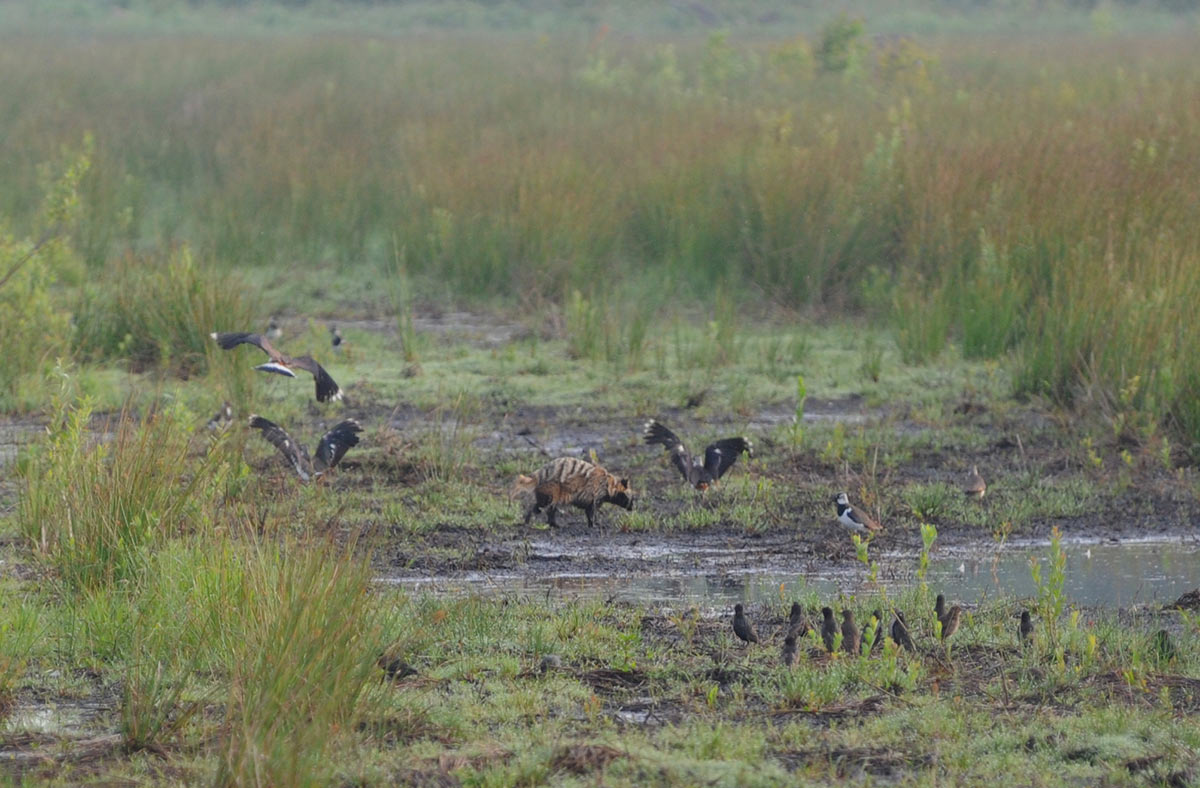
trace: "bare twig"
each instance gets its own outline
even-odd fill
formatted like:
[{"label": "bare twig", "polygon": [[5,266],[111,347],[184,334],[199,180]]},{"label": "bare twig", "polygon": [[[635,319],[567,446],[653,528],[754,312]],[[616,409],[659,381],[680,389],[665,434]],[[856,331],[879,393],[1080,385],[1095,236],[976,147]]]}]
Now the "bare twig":
[{"label": "bare twig", "polygon": [[48,243],[61,235],[61,225],[57,225],[48,228],[30,250],[13,264],[5,274],[0,279],[0,289],[31,259]]}]

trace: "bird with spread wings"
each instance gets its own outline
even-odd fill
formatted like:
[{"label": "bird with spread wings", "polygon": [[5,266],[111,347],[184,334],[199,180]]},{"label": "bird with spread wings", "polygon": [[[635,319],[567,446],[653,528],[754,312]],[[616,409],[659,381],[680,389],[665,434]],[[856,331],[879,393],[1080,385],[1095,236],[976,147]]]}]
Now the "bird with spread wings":
[{"label": "bird with spread wings", "polygon": [[303,482],[320,477],[337,465],[348,450],[359,443],[358,434],[363,429],[357,420],[349,419],[340,422],[327,432],[318,443],[314,456],[310,457],[306,449],[295,442],[281,426],[253,413],[249,420],[250,427],[261,431],[263,437],[275,446],[296,471]]},{"label": "bird with spread wings", "polygon": [[657,421],[651,420],[644,425],[644,439],[647,444],[663,446],[671,455],[671,459],[685,480],[696,489],[702,491],[715,484],[743,453],[753,456],[752,443],[744,437],[725,438],[709,444],[705,449],[703,461],[692,457],[678,436]]},{"label": "bird with spread wings", "polygon": [[310,372],[315,379],[316,399],[320,402],[341,399],[343,395],[338,385],[323,367],[309,354],[297,357],[288,356],[275,348],[268,339],[259,334],[246,332],[213,332],[209,335],[216,341],[222,349],[230,350],[241,344],[253,345],[266,353],[271,361],[255,366],[256,370],[295,378],[294,368]]}]

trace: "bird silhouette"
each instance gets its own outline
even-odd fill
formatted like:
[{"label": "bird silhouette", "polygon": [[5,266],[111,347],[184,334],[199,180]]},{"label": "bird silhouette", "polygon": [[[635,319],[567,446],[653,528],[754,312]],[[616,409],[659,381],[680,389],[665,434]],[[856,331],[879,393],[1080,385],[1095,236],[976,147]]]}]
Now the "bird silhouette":
[{"label": "bird silhouette", "polygon": [[967,476],[963,484],[963,492],[969,498],[973,498],[980,500],[984,497],[987,487],[986,483],[978,471],[977,467],[973,463],[971,471]]},{"label": "bird silhouette", "polygon": [[860,652],[860,634],[854,619],[852,610],[843,610],[843,618],[841,629],[843,637],[841,647],[848,654],[857,656]]},{"label": "bird silhouette", "polygon": [[833,610],[829,607],[822,607],[822,613],[823,619],[821,632],[824,645],[828,652],[833,652],[836,638],[839,629],[834,617]]},{"label": "bird silhouette", "polygon": [[941,639],[944,641],[951,637],[957,630],[960,623],[962,610],[960,606],[954,605],[946,613],[944,617],[940,617],[941,627]]},{"label": "bird silhouette", "polygon": [[798,651],[796,639],[796,635],[790,632],[785,638],[782,653],[782,661],[785,666],[792,667],[797,663]]},{"label": "bird silhouette", "polygon": [[1034,626],[1031,620],[1031,615],[1029,610],[1023,610],[1021,614],[1021,619],[1018,628],[1018,641],[1023,647],[1032,644]]},{"label": "bird silhouette", "polygon": [[915,646],[909,632],[903,612],[897,610],[896,617],[892,624],[891,631],[891,638],[897,645],[906,650],[915,652]]},{"label": "bird silhouette", "polygon": [[789,614],[789,620],[788,633],[803,636],[810,628],[802,608],[798,602],[793,602]]},{"label": "bird silhouette", "polygon": [[747,643],[758,643],[759,639],[754,628],[747,618],[744,613],[743,605],[739,603],[735,605],[735,610],[733,620],[733,627],[735,635],[741,640]]},{"label": "bird silhouette", "polygon": [[213,332],[209,335],[223,350],[230,350],[241,344],[248,344],[259,348],[270,358],[269,362],[254,367],[255,370],[277,374],[292,378],[296,377],[293,368],[302,369],[311,373],[314,378],[316,399],[320,402],[342,399],[342,393],[338,385],[323,367],[309,355],[294,357],[289,356],[276,349],[268,339],[259,334],[244,332]]}]

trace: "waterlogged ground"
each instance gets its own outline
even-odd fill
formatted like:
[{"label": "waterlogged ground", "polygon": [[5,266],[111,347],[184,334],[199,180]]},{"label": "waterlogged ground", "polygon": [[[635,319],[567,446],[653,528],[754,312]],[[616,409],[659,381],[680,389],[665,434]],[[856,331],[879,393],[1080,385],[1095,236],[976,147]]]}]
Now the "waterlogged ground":
[{"label": "waterlogged ground", "polygon": [[[364,439],[326,484],[301,486],[267,445],[237,425],[218,439],[238,444],[250,470],[239,500],[356,551],[371,560],[373,593],[392,617],[368,709],[321,779],[338,784],[689,784],[976,783],[1018,773],[1040,784],[1189,785],[1200,775],[1200,645],[1195,614],[1171,604],[1200,583],[1194,525],[1200,516],[1195,473],[1160,435],[1125,431],[1008,397],[1003,369],[948,360],[916,369],[898,363],[884,336],[863,329],[762,326],[722,350],[702,329],[679,332],[639,359],[574,359],[567,345],[517,321],[441,316],[423,317],[407,359],[391,324],[343,323],[348,348],[328,365],[347,391],[346,403],[328,408],[310,403],[308,383],[252,378],[251,407],[310,445],[331,422],[351,415],[364,422]],[[55,581],[15,532],[5,540],[3,575],[9,593],[46,605],[14,689],[0,734],[0,770],[24,782],[211,783],[228,695],[221,671],[200,672],[186,695],[203,701],[192,725],[167,743],[129,753],[122,723],[128,666],[91,643],[93,612],[56,608]],[[565,511],[560,528],[523,524],[508,491],[514,476],[561,456],[591,457],[634,482],[635,510],[604,509],[594,530],[578,511]],[[908,611],[919,652],[829,657],[816,639],[802,639],[798,667],[780,666],[785,614],[796,599],[811,622],[826,603],[867,620],[873,609]],[[683,485],[661,451],[640,442],[641,423],[654,416],[678,431],[695,451],[714,438],[744,433],[756,448],[703,498]],[[153,383],[154,396],[190,410],[200,426],[225,396],[218,380]],[[10,458],[46,425],[45,416],[8,422],[0,432],[4,511],[12,512],[21,490]],[[832,496],[843,489],[886,526],[861,552],[835,522]],[[149,378],[105,371],[91,374],[116,385],[108,409],[127,399],[135,413],[147,413]],[[967,611],[948,649],[935,639],[930,606],[939,590]],[[745,603],[763,642],[747,648],[733,638],[728,619],[734,602]],[[325,326],[288,320],[283,347],[322,347]],[[1016,614],[1025,606],[1039,612],[1036,644],[1022,650],[1015,641]],[[988,478],[984,502],[967,501],[957,487],[972,463]],[[923,524],[937,527],[923,584],[918,574]],[[1061,533],[1065,571],[1053,581],[1051,535]],[[112,439],[104,416],[93,418],[91,441]],[[1159,628],[1170,633],[1170,652],[1152,638]],[[194,442],[201,457],[209,439],[201,427]],[[797,376],[803,376],[806,399],[797,409]]]}]

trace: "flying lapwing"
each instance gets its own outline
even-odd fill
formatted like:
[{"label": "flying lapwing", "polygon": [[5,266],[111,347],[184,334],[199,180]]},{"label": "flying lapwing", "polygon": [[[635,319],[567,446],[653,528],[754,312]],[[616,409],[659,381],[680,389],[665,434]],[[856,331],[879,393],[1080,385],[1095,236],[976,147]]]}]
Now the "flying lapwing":
[{"label": "flying lapwing", "polygon": [[309,355],[291,357],[277,350],[268,339],[259,334],[243,332],[211,332],[210,337],[217,341],[222,349],[229,350],[241,344],[252,345],[265,352],[271,361],[254,367],[259,371],[272,373],[294,378],[296,376],[293,369],[302,369],[311,373],[315,381],[316,399],[320,402],[342,399],[343,395],[338,385],[320,364]]},{"label": "flying lapwing", "polygon": [[703,464],[697,458],[693,458],[677,435],[655,420],[650,420],[644,426],[643,436],[646,443],[662,445],[671,455],[671,459],[685,480],[697,490],[703,491],[714,485],[735,462],[740,454],[744,452],[753,457],[752,443],[744,437],[725,438],[709,444],[705,449]]},{"label": "flying lapwing", "polygon": [[358,434],[363,429],[357,420],[349,419],[339,422],[323,436],[317,445],[314,456],[310,457],[306,449],[295,442],[281,426],[253,413],[249,419],[249,426],[261,431],[263,437],[276,447],[298,474],[302,481],[306,482],[320,477],[336,466],[348,450],[359,443]]}]

